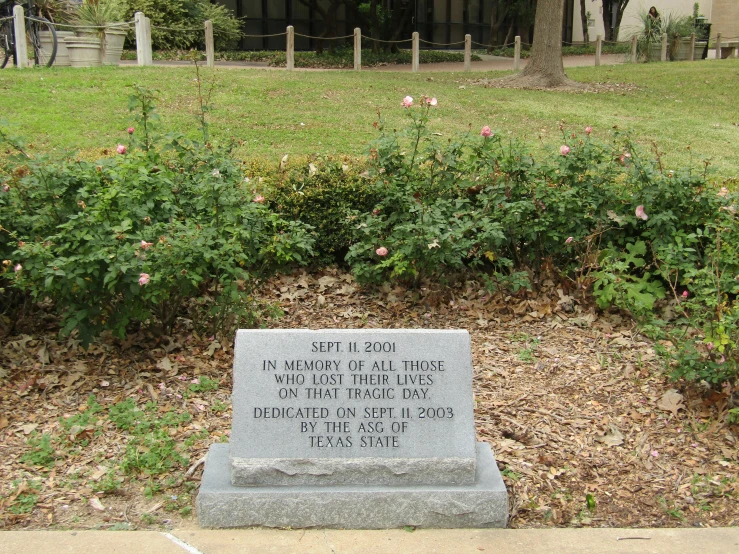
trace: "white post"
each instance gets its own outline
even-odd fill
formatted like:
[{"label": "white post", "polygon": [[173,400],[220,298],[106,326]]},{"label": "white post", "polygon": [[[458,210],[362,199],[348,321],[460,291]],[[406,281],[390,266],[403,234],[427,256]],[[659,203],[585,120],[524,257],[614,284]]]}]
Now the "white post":
[{"label": "white post", "polygon": [[208,67],[213,68],[215,60],[214,51],[214,46],[213,25],[211,20],[204,21],[205,33],[206,63]]},{"label": "white post", "polygon": [[631,63],[636,63],[637,61],[637,49],[638,39],[637,35],[633,35],[631,41]]},{"label": "white post", "polygon": [[354,28],[354,71],[361,71],[361,28]]},{"label": "white post", "polygon": [[722,59],[721,58],[721,41],[722,37],[721,33],[717,33],[716,38],[716,54],[715,58],[718,60]]},{"label": "white post", "polygon": [[145,65],[149,66],[153,65],[152,38],[151,31],[151,23],[150,18],[146,17],[144,18],[145,40]]},{"label": "white post", "polygon": [[667,34],[663,32],[662,37],[661,48],[660,61],[665,62],[667,61]]},{"label": "white post", "polygon": [[286,63],[288,71],[294,70],[294,26],[287,26],[286,47]]},{"label": "white post", "polygon": [[15,46],[16,65],[18,69],[29,67],[27,44],[26,39],[26,31],[24,11],[23,7],[19,5],[15,5],[13,9],[14,20]]},{"label": "white post", "polygon": [[465,44],[464,57],[464,71],[471,71],[471,35],[466,33],[464,44]]},{"label": "white post", "polygon": [[520,61],[521,45],[521,41],[520,36],[516,36],[514,46],[514,53],[513,70],[517,71],[520,70]]},{"label": "white post", "polygon": [[595,62],[595,66],[600,66],[601,64],[602,41],[602,35],[598,34],[596,38],[596,43]]},{"label": "white post", "polygon": [[412,35],[412,72],[419,72],[420,54],[420,43],[419,39],[420,37],[418,32],[414,32]]},{"label": "white post", "polygon": [[144,66],[146,62],[145,61],[145,27],[144,22],[145,18],[143,13],[139,11],[134,14],[136,41],[137,63],[140,66]]},{"label": "white post", "polygon": [[694,56],[696,37],[695,33],[691,33],[690,38],[690,48],[688,61],[694,61]]}]

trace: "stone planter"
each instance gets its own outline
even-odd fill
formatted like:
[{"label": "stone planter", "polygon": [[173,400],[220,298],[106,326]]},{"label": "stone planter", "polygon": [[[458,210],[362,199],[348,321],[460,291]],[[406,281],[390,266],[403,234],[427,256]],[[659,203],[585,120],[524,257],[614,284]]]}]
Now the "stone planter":
[{"label": "stone planter", "polygon": [[100,38],[88,36],[78,36],[74,37],[69,37],[65,39],[66,45],[69,53],[70,65],[73,67],[98,67],[102,65],[101,58],[101,47],[102,41]]},{"label": "stone planter", "polygon": [[654,42],[649,44],[647,48],[646,57],[647,61],[652,62],[657,61],[658,63],[661,59],[661,42]]},{"label": "stone planter", "polygon": [[[57,51],[54,63],[54,67],[69,67],[70,65],[69,55],[65,39],[68,37],[73,37],[75,36],[74,32],[68,31],[61,31],[57,30]],[[41,43],[42,50],[51,51],[51,32],[40,32],[39,36]]]},{"label": "stone planter", "polygon": [[103,65],[118,65],[122,55],[125,39],[127,34],[127,30],[118,28],[107,28],[103,36],[101,55]]},{"label": "stone planter", "polygon": [[668,45],[668,50],[673,54],[669,57],[671,61],[686,61],[690,60],[690,52],[691,46],[690,39],[680,39],[674,49],[670,49],[670,45]]}]

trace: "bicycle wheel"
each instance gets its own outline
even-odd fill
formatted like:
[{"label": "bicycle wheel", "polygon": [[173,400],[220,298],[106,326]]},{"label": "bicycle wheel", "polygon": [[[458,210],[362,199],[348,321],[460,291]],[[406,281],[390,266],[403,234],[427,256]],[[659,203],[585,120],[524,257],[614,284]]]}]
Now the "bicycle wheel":
[{"label": "bicycle wheel", "polygon": [[12,20],[8,20],[0,24],[0,47],[3,51],[0,55],[1,62],[0,65],[0,69],[4,69],[11,59],[15,60],[15,48],[14,46]]},{"label": "bicycle wheel", "polygon": [[55,60],[58,46],[56,30],[53,24],[45,18],[40,16],[36,16],[31,18],[27,18],[29,24],[27,33],[28,37],[29,47],[33,49],[33,58],[36,64],[50,67]]}]

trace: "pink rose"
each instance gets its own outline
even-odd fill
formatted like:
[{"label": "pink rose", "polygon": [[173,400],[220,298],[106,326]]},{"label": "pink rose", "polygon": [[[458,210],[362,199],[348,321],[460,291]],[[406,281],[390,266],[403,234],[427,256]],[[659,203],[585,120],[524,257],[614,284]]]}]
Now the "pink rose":
[{"label": "pink rose", "polygon": [[376,250],[376,254],[379,256],[383,257],[387,255],[388,253],[388,249],[384,247],[380,247]]},{"label": "pink rose", "polygon": [[22,265],[19,263],[14,266],[14,271],[17,273],[21,272],[22,268]]},{"label": "pink rose", "polygon": [[591,126],[587,126],[585,129],[586,134],[590,135],[592,132],[592,128]]},{"label": "pink rose", "polygon": [[265,202],[265,197],[261,195],[258,195],[254,197],[253,202],[261,204]]},{"label": "pink rose", "polygon": [[562,145],[560,148],[560,152],[562,156],[567,156],[570,152],[571,151],[570,147],[566,145]]},{"label": "pink rose", "polygon": [[565,244],[569,244],[570,243],[575,239],[571,236],[569,237],[565,240]]},{"label": "pink rose", "polygon": [[682,295],[683,298],[688,298],[689,294],[687,290],[683,292]]},{"label": "pink rose", "polygon": [[487,126],[482,127],[480,134],[483,137],[487,138],[493,135],[493,133],[490,128],[490,127],[486,125]]},{"label": "pink rose", "polygon": [[140,247],[145,250],[153,246],[153,243],[149,242],[147,242],[144,240],[142,240],[140,244]]},{"label": "pink rose", "polygon": [[714,344],[711,342],[707,342],[706,344],[705,342],[706,349],[710,351],[711,350],[714,348]]},{"label": "pink rose", "polygon": [[635,213],[636,217],[646,221],[648,219],[648,215],[645,213],[643,204],[636,207]]},{"label": "pink rose", "polygon": [[145,273],[141,273],[138,281],[140,286],[143,286],[149,283],[150,279],[150,278],[149,274]]},{"label": "pink rose", "polygon": [[135,130],[134,127],[129,127],[127,130],[128,134],[131,135],[133,134]]},{"label": "pink rose", "polygon": [[126,153],[127,150],[125,146],[121,144],[119,144],[116,149],[118,153],[122,155]]},{"label": "pink rose", "polygon": [[437,106],[438,102],[436,98],[431,98],[426,100],[429,105],[433,106]]},{"label": "pink rose", "polygon": [[409,96],[406,96],[402,101],[402,106],[406,108],[408,108],[412,106],[413,102],[413,98]]}]

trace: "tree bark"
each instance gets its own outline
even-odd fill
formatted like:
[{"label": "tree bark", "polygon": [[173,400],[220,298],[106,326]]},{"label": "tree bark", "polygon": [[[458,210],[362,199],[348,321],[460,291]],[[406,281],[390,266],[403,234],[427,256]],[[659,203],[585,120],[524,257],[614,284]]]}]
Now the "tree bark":
[{"label": "tree bark", "polygon": [[589,45],[590,41],[589,36],[588,19],[587,15],[586,0],[580,0],[580,9],[582,28],[583,34],[583,38],[585,45]]},{"label": "tree bark", "polygon": [[605,32],[605,40],[612,41],[618,40],[617,39],[624,12],[630,0],[618,0],[618,8],[616,14],[616,21],[613,29],[610,28],[612,17],[612,0],[602,0],[603,19]]},{"label": "tree bark", "polygon": [[582,84],[570,80],[565,76],[562,58],[562,23],[564,7],[564,0],[539,0],[537,6],[534,30],[534,36],[530,59],[521,74],[506,79],[508,86],[524,88],[585,88]]}]

